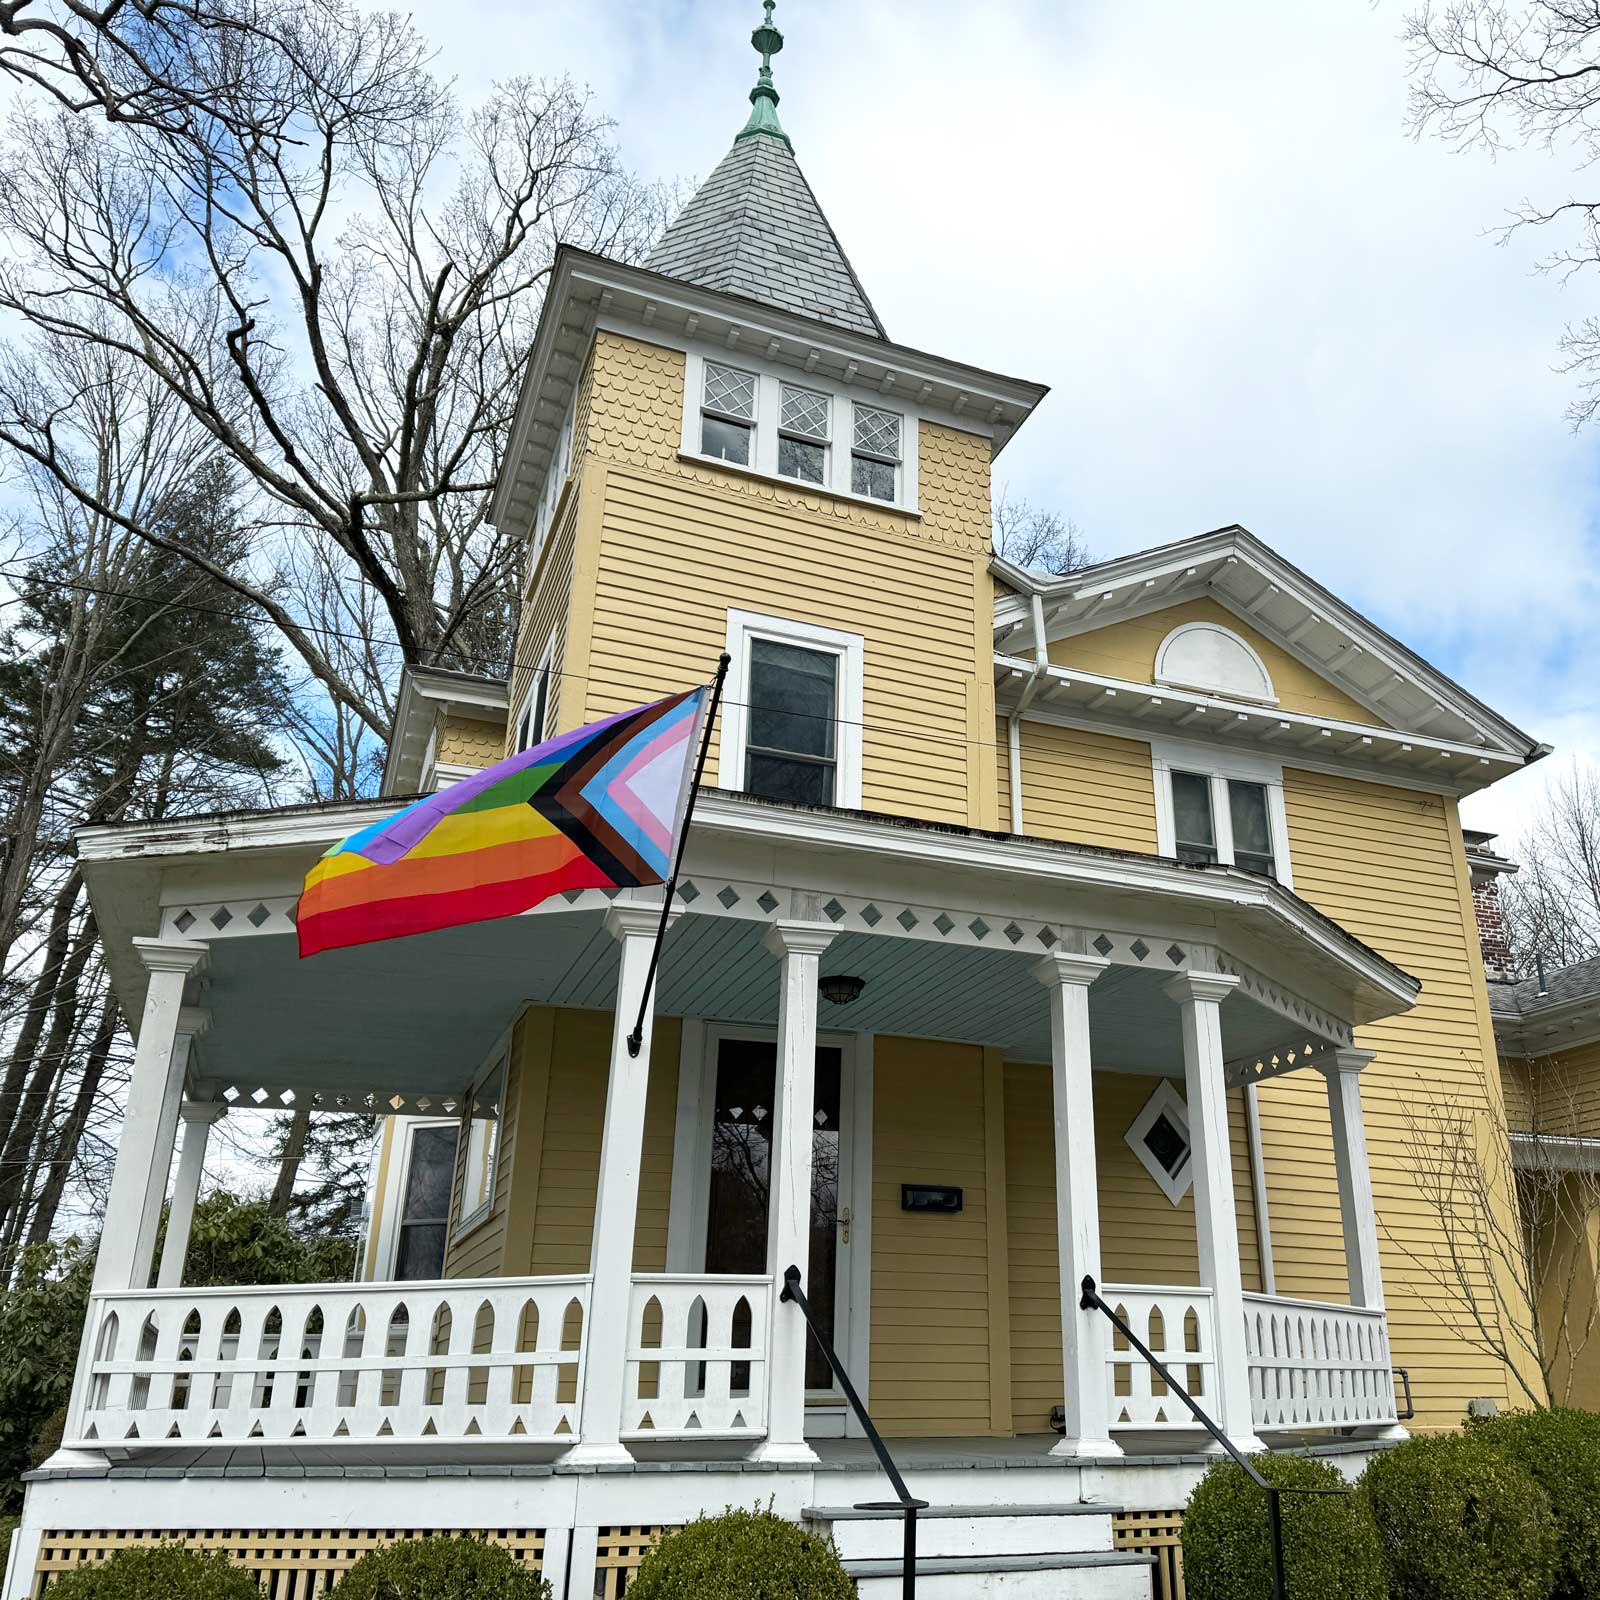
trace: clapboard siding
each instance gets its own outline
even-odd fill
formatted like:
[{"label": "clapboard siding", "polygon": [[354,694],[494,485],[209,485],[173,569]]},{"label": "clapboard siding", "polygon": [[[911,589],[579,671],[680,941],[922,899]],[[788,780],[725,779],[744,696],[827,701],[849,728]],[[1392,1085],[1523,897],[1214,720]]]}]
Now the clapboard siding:
[{"label": "clapboard siding", "polygon": [[[1157,848],[1153,770],[1150,745],[1141,741],[1026,720],[1019,731],[1023,800],[1023,833],[1103,847],[1154,852]],[[999,741],[1004,759],[1005,722],[999,722]],[[1002,816],[1009,817],[1009,790],[1002,801]]]},{"label": "clapboard siding", "polygon": [[1505,1059],[1500,1063],[1509,1125],[1515,1131],[1536,1132],[1552,1137],[1600,1138],[1600,1042],[1571,1049],[1555,1049],[1528,1059]]},{"label": "clapboard siding", "polygon": [[443,1268],[445,1278],[475,1278],[501,1275],[505,1272],[504,1247],[514,1168],[517,1158],[518,1109],[522,1090],[522,1055],[525,1019],[519,1018],[512,1029],[496,1154],[494,1192],[487,1216],[459,1239],[455,1235],[462,1209],[462,1193],[469,1142],[463,1123],[462,1137],[458,1137],[450,1213],[450,1231]]},{"label": "clapboard siding", "polygon": [[[547,721],[551,731],[570,725],[556,710],[562,706],[566,680],[566,651],[578,517],[581,500],[580,480],[575,476],[557,510],[556,522],[539,556],[521,612],[521,621],[510,678],[510,696],[505,751],[509,753],[522,703],[547,646],[553,643]],[[574,452],[575,471],[581,473],[581,458]]]}]

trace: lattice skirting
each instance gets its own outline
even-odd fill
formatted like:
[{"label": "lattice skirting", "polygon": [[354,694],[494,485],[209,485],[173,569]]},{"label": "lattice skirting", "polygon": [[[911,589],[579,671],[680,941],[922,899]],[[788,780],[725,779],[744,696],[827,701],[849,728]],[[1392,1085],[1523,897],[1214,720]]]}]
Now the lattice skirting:
[{"label": "lattice skirting", "polygon": [[1167,1511],[1124,1511],[1115,1514],[1113,1524],[1115,1550],[1153,1554],[1156,1558],[1153,1574],[1153,1600],[1186,1600],[1181,1542],[1182,1510]]},{"label": "lattice skirting", "polygon": [[657,1527],[603,1527],[599,1528],[595,1565],[594,1600],[622,1600],[646,1553],[660,1536],[671,1529]]},{"label": "lattice skirting", "polygon": [[[374,1549],[426,1534],[467,1530],[347,1529],[150,1529],[142,1530],[47,1530],[41,1535],[34,1594],[43,1595],[55,1576],[83,1565],[98,1565],[123,1548],[177,1541],[197,1549],[225,1551],[230,1560],[255,1574],[267,1600],[320,1600],[358,1559]],[[536,1573],[540,1571],[544,1548],[543,1529],[486,1530],[485,1537],[507,1548],[518,1561]]]}]

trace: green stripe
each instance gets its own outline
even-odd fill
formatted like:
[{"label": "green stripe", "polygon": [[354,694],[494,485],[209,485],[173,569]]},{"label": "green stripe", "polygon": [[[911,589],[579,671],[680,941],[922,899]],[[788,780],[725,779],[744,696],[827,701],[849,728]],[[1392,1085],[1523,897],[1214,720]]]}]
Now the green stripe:
[{"label": "green stripe", "polygon": [[561,762],[552,762],[522,770],[502,780],[450,814],[465,815],[502,808],[509,805],[526,803],[560,767]]}]

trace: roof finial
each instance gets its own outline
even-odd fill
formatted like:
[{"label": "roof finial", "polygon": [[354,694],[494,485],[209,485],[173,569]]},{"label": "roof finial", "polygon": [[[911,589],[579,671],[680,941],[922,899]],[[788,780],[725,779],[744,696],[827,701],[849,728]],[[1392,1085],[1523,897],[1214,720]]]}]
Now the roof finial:
[{"label": "roof finial", "polygon": [[751,43],[761,56],[761,65],[755,87],[750,91],[752,110],[749,119],[737,138],[741,139],[758,134],[769,134],[791,144],[778,121],[777,108],[779,96],[774,86],[770,59],[783,48],[783,36],[773,23],[774,0],[764,0],[764,21],[752,32]]}]

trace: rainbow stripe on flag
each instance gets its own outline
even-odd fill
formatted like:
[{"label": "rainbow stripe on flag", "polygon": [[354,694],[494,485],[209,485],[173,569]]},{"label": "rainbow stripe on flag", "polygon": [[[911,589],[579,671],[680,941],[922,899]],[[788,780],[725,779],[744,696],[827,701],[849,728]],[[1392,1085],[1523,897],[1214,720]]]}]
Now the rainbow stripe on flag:
[{"label": "rainbow stripe on flag", "polygon": [[610,717],[520,752],[343,840],[326,852],[307,875],[296,911],[300,956],[519,913],[554,895],[575,889],[632,887],[666,882],[683,823],[709,690],[703,687]]}]

